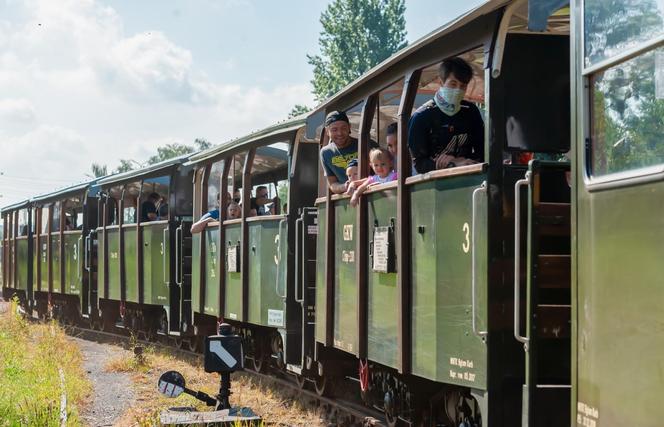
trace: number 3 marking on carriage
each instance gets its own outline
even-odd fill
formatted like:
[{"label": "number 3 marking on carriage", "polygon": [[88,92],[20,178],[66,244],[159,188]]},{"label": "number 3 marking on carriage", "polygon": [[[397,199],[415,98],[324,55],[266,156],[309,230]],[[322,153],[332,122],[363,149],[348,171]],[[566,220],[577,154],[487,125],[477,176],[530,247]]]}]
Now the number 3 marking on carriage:
[{"label": "number 3 marking on carriage", "polygon": [[470,242],[469,238],[470,228],[468,222],[464,223],[462,229],[465,234],[465,240],[462,244],[462,248],[464,252],[464,253],[468,253],[470,249]]}]

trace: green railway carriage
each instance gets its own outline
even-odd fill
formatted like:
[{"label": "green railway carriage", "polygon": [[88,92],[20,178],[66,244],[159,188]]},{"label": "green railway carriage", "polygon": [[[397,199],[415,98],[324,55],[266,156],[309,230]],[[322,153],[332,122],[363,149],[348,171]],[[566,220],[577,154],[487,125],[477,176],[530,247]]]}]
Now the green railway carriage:
[{"label": "green railway carriage", "polygon": [[[332,110],[346,110],[351,122],[351,134],[358,135],[360,176],[367,176],[369,141],[386,146],[386,127],[391,123],[398,123],[398,181],[372,187],[355,208],[349,207],[348,196],[330,194],[320,170],[317,205],[324,242],[318,242],[316,297],[316,353],[319,370],[330,378],[356,376],[365,403],[383,407],[390,423],[428,419],[454,426],[464,421],[476,425],[565,425],[569,422],[571,380],[570,189],[565,177],[570,167],[563,154],[570,150],[569,65],[569,13],[559,5],[543,10],[543,32],[528,30],[528,2],[495,1],[484,4],[395,54],[322,104],[308,117],[307,128],[319,133],[321,146],[327,144],[327,136],[321,131],[323,117]],[[431,99],[440,86],[436,70],[442,59],[461,55],[474,71],[465,99],[480,107],[485,125],[485,157],[482,163],[411,176],[407,127],[412,112]],[[562,162],[535,161],[529,165],[521,161],[523,154],[535,152],[538,158],[561,158]]]},{"label": "green railway carriage", "polygon": [[189,257],[191,248],[189,229],[191,225],[192,196],[191,192],[192,168],[183,165],[189,156],[182,156],[141,169],[107,177],[99,181],[100,191],[98,199],[98,226],[93,237],[95,243],[97,267],[98,310],[95,314],[94,325],[110,329],[117,327],[126,328],[142,333],[151,338],[159,334],[173,336],[178,343],[192,334],[186,324],[191,303],[191,266]]},{"label": "green railway carriage", "polygon": [[97,192],[96,179],[31,199],[31,205],[34,211],[35,232],[32,238],[33,254],[32,266],[34,281],[34,307],[40,317],[54,316],[68,322],[76,322],[89,317],[96,308],[96,286],[94,269],[90,268],[91,258],[89,252],[90,244],[89,233],[97,227]]},{"label": "green railway carriage", "polygon": [[1,213],[3,226],[2,245],[2,296],[6,299],[16,296],[27,307],[27,303],[32,300],[33,284],[34,278],[33,274],[32,255],[33,247],[31,243],[34,230],[34,212],[28,200],[3,208]]},{"label": "green railway carriage", "polygon": [[[194,186],[194,217],[199,218],[207,212],[227,206],[231,201],[228,197],[237,193],[242,207],[240,218],[228,219],[226,208],[221,208],[219,220],[208,223],[203,232],[193,235],[193,264],[192,320],[198,335],[213,333],[221,319],[235,325],[247,337],[247,354],[257,369],[263,370],[266,361],[274,361],[279,368],[287,367],[294,373],[301,374],[307,355],[310,361],[314,353],[311,346],[303,343],[303,337],[313,335],[313,260],[315,256],[315,216],[305,208],[312,206],[315,198],[318,146],[304,132],[304,118],[294,118],[194,155],[189,162],[196,167]],[[273,200],[268,215],[250,216],[252,194],[261,186],[267,187]]]}]

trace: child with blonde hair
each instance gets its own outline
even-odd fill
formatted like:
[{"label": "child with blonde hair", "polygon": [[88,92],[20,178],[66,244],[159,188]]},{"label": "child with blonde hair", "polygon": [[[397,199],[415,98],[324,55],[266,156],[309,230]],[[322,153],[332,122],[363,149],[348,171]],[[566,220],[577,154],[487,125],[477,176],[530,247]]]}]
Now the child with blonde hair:
[{"label": "child with blonde hair", "polygon": [[391,154],[387,149],[381,148],[374,148],[369,153],[370,164],[375,174],[366,179],[354,192],[350,202],[352,206],[356,206],[362,193],[370,186],[389,182],[397,179],[397,174],[393,168],[393,159]]}]

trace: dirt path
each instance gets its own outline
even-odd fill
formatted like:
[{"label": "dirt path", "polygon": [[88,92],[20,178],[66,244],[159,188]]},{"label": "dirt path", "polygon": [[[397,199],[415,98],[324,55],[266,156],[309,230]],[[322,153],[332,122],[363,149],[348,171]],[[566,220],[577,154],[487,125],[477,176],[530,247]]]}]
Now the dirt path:
[{"label": "dirt path", "polygon": [[73,337],[70,339],[79,346],[84,358],[84,367],[94,388],[93,394],[90,398],[90,403],[83,411],[81,415],[82,421],[87,425],[92,427],[105,426],[112,426],[120,417],[126,409],[130,407],[134,400],[133,384],[129,374],[123,373],[105,372],[104,368],[109,360],[115,357],[121,352],[127,351],[120,347],[108,344],[89,341]]}]

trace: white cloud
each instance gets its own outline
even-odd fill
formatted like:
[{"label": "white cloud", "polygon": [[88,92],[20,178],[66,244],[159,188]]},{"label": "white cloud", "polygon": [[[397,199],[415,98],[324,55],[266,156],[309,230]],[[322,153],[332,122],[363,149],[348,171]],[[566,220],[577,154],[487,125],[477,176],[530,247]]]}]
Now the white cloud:
[{"label": "white cloud", "polygon": [[0,98],[0,121],[8,123],[32,123],[36,118],[36,113],[34,107],[30,101],[26,99],[8,98],[4,99]]},{"label": "white cloud", "polygon": [[[231,85],[216,81],[199,68],[190,51],[174,42],[162,31],[152,30],[130,35],[125,34],[121,17],[112,9],[92,0],[28,0],[6,3],[14,19],[0,17],[0,149],[2,153],[1,172],[13,171],[14,175],[48,177],[59,180],[82,178],[93,162],[105,164],[112,170],[121,157],[144,161],[163,143],[178,142],[191,144],[197,136],[218,143],[246,134],[285,118],[294,104],[313,104],[307,83],[270,87]],[[238,6],[244,0],[230,0],[226,6]],[[0,205],[8,204],[8,197],[2,197]]]}]

